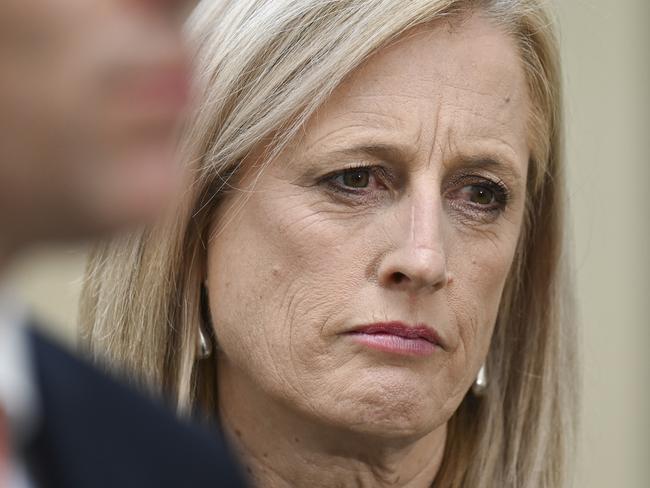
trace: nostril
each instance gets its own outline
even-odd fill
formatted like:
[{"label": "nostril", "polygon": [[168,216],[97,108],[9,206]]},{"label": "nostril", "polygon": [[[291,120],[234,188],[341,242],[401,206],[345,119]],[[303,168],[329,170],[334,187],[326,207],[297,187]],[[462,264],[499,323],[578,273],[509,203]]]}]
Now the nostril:
[{"label": "nostril", "polygon": [[392,278],[393,282],[398,285],[406,281],[408,281],[408,277],[404,274],[400,272],[394,272]]}]

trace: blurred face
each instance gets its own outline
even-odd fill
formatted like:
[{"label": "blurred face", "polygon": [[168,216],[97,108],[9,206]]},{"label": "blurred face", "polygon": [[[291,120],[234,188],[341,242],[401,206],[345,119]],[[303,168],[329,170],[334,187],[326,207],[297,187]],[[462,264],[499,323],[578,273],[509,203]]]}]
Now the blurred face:
[{"label": "blurred face", "polygon": [[211,310],[220,347],[220,382],[255,394],[320,424],[386,436],[419,436],[444,425],[464,397],[486,356],[506,276],[512,263],[522,223],[529,152],[527,137],[528,100],[524,75],[513,40],[479,16],[451,25],[445,22],[419,29],[377,53],[338,89],[307,126],[303,136],[256,179],[244,176],[239,185],[249,191],[231,193],[216,215],[215,236],[209,247],[208,281]]},{"label": "blurred face", "polygon": [[173,152],[174,131],[185,104],[187,89],[186,59],[180,39],[180,15],[189,2],[120,0],[5,0],[0,13],[0,199],[0,224],[5,235],[12,235],[18,243],[32,239],[85,236],[149,218],[168,197],[174,183]]}]

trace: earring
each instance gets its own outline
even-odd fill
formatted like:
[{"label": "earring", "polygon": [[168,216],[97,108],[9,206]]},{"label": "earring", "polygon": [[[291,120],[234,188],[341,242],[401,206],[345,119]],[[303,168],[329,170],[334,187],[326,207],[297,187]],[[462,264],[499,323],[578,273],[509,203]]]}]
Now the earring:
[{"label": "earring", "polygon": [[197,359],[200,360],[206,359],[211,356],[212,352],[212,346],[210,342],[207,338],[201,326],[200,325],[198,330],[197,349]]},{"label": "earring", "polygon": [[472,386],[472,391],[475,396],[482,396],[487,388],[488,384],[486,369],[486,367],[484,363],[479,370],[475,381]]},{"label": "earring", "polygon": [[196,354],[198,360],[206,359],[212,355],[213,349],[210,337],[213,335],[209,333],[207,335],[203,328],[205,327],[212,331],[212,323],[208,303],[207,287],[202,283],[200,293],[200,310],[201,322],[198,327],[197,346],[197,350]]}]

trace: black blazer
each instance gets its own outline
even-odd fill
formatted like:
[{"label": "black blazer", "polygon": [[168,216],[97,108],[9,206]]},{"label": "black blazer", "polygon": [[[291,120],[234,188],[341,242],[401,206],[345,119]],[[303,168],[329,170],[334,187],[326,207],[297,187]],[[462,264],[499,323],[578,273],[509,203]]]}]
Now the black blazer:
[{"label": "black blazer", "polygon": [[41,418],[35,435],[25,452],[28,470],[41,488],[119,488],[240,487],[244,486],[238,469],[227,451],[224,441],[217,432],[182,423],[171,412],[104,375],[88,364],[69,354],[30,327],[29,344],[34,365],[35,382],[40,396]]}]

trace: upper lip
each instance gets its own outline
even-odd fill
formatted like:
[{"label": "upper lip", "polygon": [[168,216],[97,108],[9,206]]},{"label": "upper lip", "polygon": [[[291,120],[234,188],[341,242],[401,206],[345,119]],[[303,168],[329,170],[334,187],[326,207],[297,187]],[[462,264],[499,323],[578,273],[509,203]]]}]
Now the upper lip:
[{"label": "upper lip", "polygon": [[400,321],[386,322],[367,324],[356,327],[348,332],[351,333],[380,334],[388,334],[411,339],[415,339],[420,338],[439,346],[443,349],[446,349],[446,346],[436,330],[432,327],[426,324],[422,323],[414,325],[409,325]]}]

